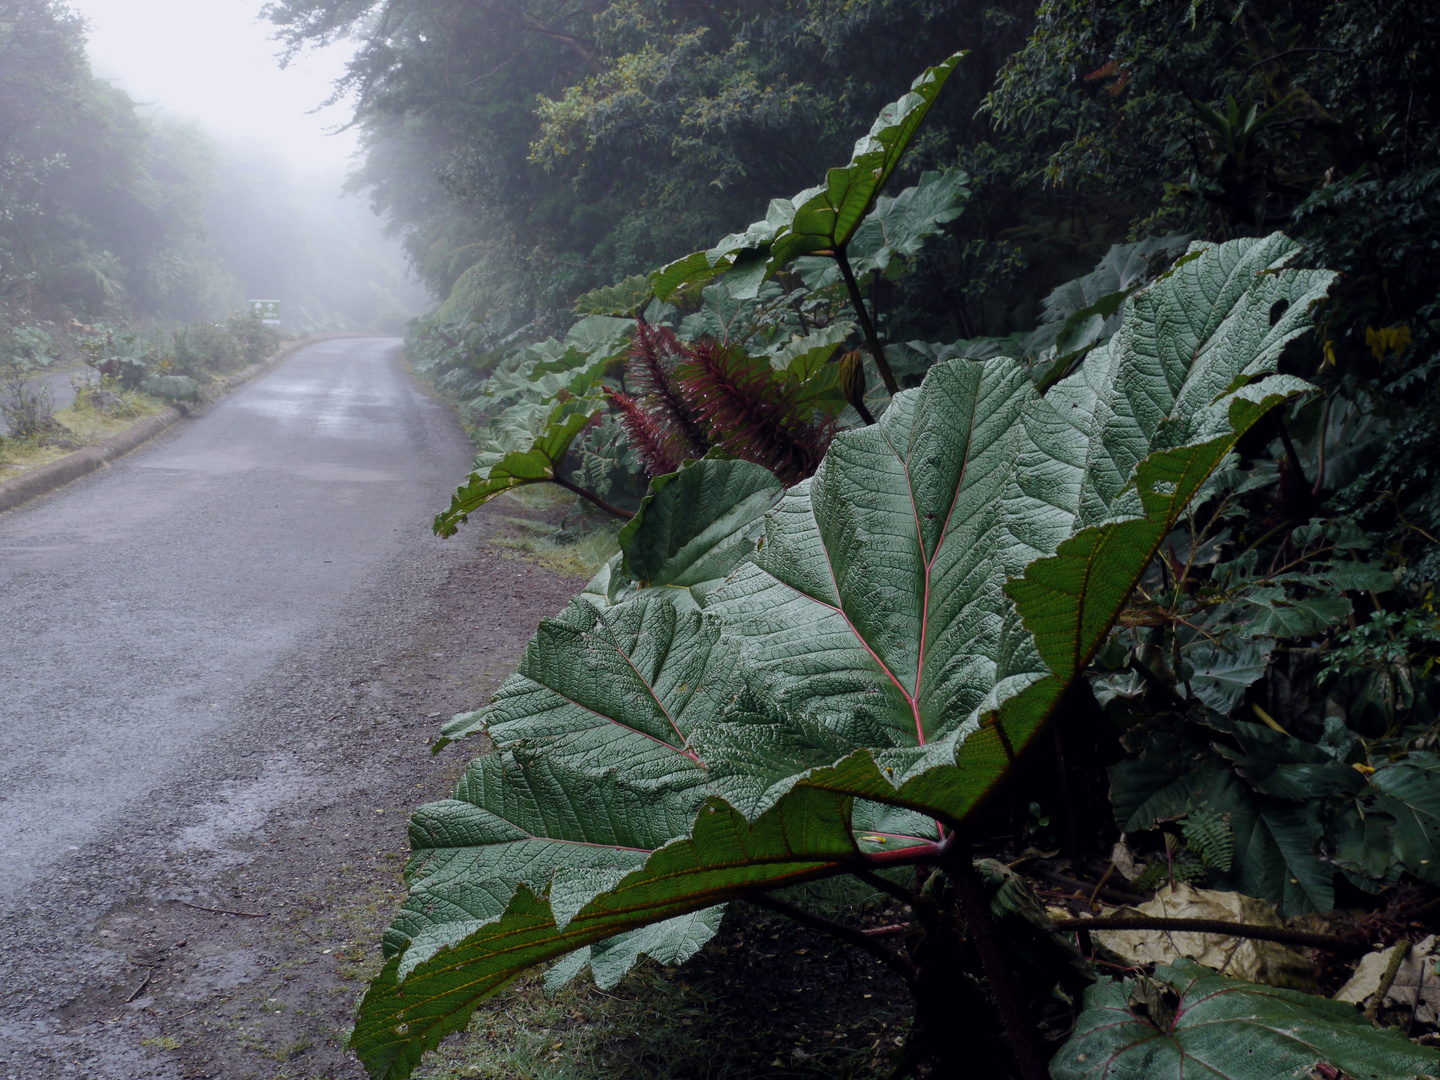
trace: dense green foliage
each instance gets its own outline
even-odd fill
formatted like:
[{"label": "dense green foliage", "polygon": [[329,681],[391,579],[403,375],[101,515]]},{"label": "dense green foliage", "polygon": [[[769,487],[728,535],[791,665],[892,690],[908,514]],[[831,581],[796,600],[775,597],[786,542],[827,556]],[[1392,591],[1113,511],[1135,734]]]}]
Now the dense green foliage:
[{"label": "dense green foliage", "polygon": [[[1072,874],[1092,855],[1141,894],[1180,880],[1256,898],[1281,916],[1347,926],[1334,909],[1368,910],[1369,939],[1398,940],[1387,913],[1433,902],[1440,843],[1440,635],[1432,602],[1440,533],[1434,381],[1437,283],[1436,11],[1424,4],[1048,0],[1037,7],[868,2],[698,8],[623,2],[580,8],[287,0],[271,9],[293,45],[360,28],[365,42],[348,83],[371,143],[362,174],[443,303],[411,341],[421,369],[466,407],[481,456],[436,529],[450,533],[483,502],[518,483],[560,481],[624,517],[620,554],[536,639],[491,706],[453,719],[448,739],[484,731],[496,748],[474,760],[452,799],[416,813],[410,899],[385,941],[389,962],[367,996],[353,1042],[375,1075],[399,1075],[515,973],[556,958],[551,983],[588,969],[607,986],[643,955],[677,963],[713,934],[720,904],[817,877],[853,873],[911,906],[903,951],[868,944],[911,985],[918,1021],[898,1070],[969,1068],[1002,1076],[1172,1076],[1183,1054],[1228,1077],[1437,1074],[1436,1056],[1341,1006],[1224,978],[1181,961],[1121,982],[1097,981],[1104,950],[1061,936],[1024,880],[978,855],[1026,866],[1062,849]],[[1042,1025],[1058,1052],[1035,1039],[1036,1016],[1084,993],[1084,1008]],[[792,436],[820,431],[818,468]]]},{"label": "dense green foliage", "polygon": [[231,288],[203,235],[203,197],[213,166],[213,151],[201,134],[181,124],[145,120],[127,95],[92,76],[84,52],[83,22],[59,4],[34,0],[7,0],[0,8],[0,193],[0,288],[7,298],[30,290],[75,307],[83,314],[99,314],[127,297],[144,311],[182,320],[224,309]]},{"label": "dense green foliage", "polygon": [[[1308,245],[1313,259],[1345,275],[1316,340],[1293,360],[1328,392],[1329,403],[1315,402],[1296,424],[1307,436],[1327,421],[1322,439],[1349,442],[1355,453],[1309,472],[1317,492],[1331,490],[1341,506],[1368,511],[1367,525],[1385,528],[1410,553],[1421,554],[1430,544],[1415,526],[1435,537],[1433,371],[1440,348],[1436,318],[1440,215],[1440,74],[1434,45],[1440,37],[1440,11],[1428,3],[1352,1],[1321,6],[1276,0],[1254,3],[1124,2],[1097,7],[1082,0],[1052,0],[1041,5],[1031,42],[1008,61],[988,105],[1004,133],[1025,134],[1037,151],[1028,166],[1034,175],[1074,193],[1089,213],[1113,216],[1134,234],[1174,229],[1216,237],[1253,234],[1282,226]],[[1418,560],[1429,576],[1429,557]]]},{"label": "dense green foliage", "polygon": [[[985,905],[961,847],[971,817],[1108,641],[1113,625],[1162,544],[1187,531],[1193,549],[1206,539],[1186,515],[1196,501],[1223,520],[1237,471],[1236,444],[1271,408],[1312,388],[1275,370],[1285,347],[1305,331],[1333,276],[1288,268],[1299,248],[1280,236],[1193,249],[1149,287],[1137,290],[1145,248],[1115,249],[1093,273],[1048,298],[1057,354],[1076,317],[1120,296],[1080,346],[1046,364],[1010,357],[936,362],[920,387],[886,399],[879,421],[838,436],[814,476],[788,490],[757,463],[708,456],[656,481],[622,535],[622,553],[560,617],[546,622],[490,708],[454,719],[447,738],[485,731],[496,749],[476,759],[450,801],[421,808],[415,819],[409,902],[385,940],[390,962],[367,996],[353,1043],[376,1076],[407,1076],[423,1050],[466,1023],[476,1004],[528,967],[569,954],[549,975],[562,981],[588,965],[600,986],[615,983],[642,954],[670,963],[686,959],[714,933],[721,903],[819,877],[929,864],[945,871],[974,934]],[[784,203],[766,222],[651,276],[656,293],[717,277],[692,316],[652,299],[643,322],[592,313],[531,361],[528,377],[568,379],[529,409],[546,420],[504,456],[484,461],[436,528],[451,531],[476,505],[522,479],[557,479],[564,451],[604,401],[594,392],[633,327],[632,358],[650,366],[666,319],[698,343],[762,341],[777,329],[764,279],[807,251],[845,249],[835,238],[775,258],[800,198]],[[1207,865],[1239,876],[1230,882],[1292,911],[1328,910],[1327,868],[1315,863],[1315,815],[1263,805],[1248,816],[1203,792],[1185,834]],[[1309,800],[1326,765],[1365,788],[1361,774],[1293,737],[1306,777],[1277,781],[1288,760],[1267,728],[1230,722],[1197,694],[1193,719],[1239,737],[1243,777],[1258,760],[1261,796]],[[954,1067],[941,1020],[960,1001],[944,929],[928,925],[906,968],[919,1009],[913,1059]],[[1304,633],[1305,605],[1292,603],[1273,573],[1234,591],[1271,617],[1237,632],[1248,639]],[[979,953],[1023,1076],[1035,1076],[1040,1059],[1002,957]],[[1151,776],[1140,757],[1142,830],[1190,813],[1183,778]],[[1408,805],[1428,816],[1428,754],[1395,766],[1417,772]],[[1425,824],[1410,838],[1412,871],[1425,877],[1437,836]],[[644,288],[634,282],[582,304],[638,308]],[[1383,589],[1376,566],[1312,570]],[[808,289],[770,287],[778,310],[805,309]],[[801,324],[784,342],[791,353],[832,335]],[[1204,746],[1159,760],[1182,773],[1209,752]],[[891,130],[914,106],[904,98],[872,130]],[[1235,666],[1214,661],[1207,675],[1245,685]],[[818,196],[843,206],[845,169]],[[1113,793],[1123,814],[1128,791],[1122,762]],[[1226,641],[1218,632],[1196,641],[1218,653]],[[1165,732],[1159,724],[1137,726],[1134,737]],[[1317,581],[1286,567],[1298,587]],[[1259,1015],[1237,1009],[1242,1028]]]},{"label": "dense green foliage", "polygon": [[946,118],[915,151],[909,170],[948,167],[1001,58],[1022,39],[1022,3],[987,9],[954,4],[902,3],[686,6],[636,2],[574,6],[531,0],[516,4],[375,0],[278,0],[269,9],[293,47],[354,32],[363,42],[344,89],[353,93],[370,152],[356,179],[403,233],[417,272],[440,295],[461,295],[510,331],[538,316],[545,332],[557,331],[576,294],[652,269],[758,217],[772,196],[815,182],[815,162],[841,160],[864,123],[926,66],[963,47],[973,56],[942,108]]}]

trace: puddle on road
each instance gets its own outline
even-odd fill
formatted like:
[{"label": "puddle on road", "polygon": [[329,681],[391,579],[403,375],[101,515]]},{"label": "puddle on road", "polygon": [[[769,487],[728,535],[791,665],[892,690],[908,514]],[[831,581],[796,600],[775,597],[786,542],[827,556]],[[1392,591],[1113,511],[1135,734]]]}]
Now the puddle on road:
[{"label": "puddle on road", "polygon": [[311,480],[328,483],[380,483],[395,482],[401,479],[396,473],[386,470],[361,468],[333,462],[317,462],[311,464],[293,467],[287,470],[293,474]]},{"label": "puddle on road", "polygon": [[193,859],[197,857],[207,859],[207,872],[216,873],[249,862],[253,855],[244,842],[263,828],[270,813],[294,804],[300,794],[313,784],[313,778],[286,760],[280,759],[269,762],[260,778],[254,781],[224,784],[214,800],[197,806],[195,812],[198,821],[180,831],[172,845],[174,853]]}]

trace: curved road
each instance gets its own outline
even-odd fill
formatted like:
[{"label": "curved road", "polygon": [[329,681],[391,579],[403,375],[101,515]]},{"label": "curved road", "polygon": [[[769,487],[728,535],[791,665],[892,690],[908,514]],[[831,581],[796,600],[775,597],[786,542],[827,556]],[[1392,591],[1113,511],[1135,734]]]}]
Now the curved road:
[{"label": "curved road", "polygon": [[106,945],[105,919],[169,899],[212,899],[250,824],[310,797],[322,783],[302,744],[370,666],[385,662],[388,646],[423,618],[409,598],[419,574],[427,588],[452,554],[430,535],[429,520],[469,463],[471,447],[450,412],[419,389],[398,366],[395,339],[351,339],[317,343],[158,440],[75,484],[0,516],[0,824],[5,857],[0,860],[0,1077],[161,1075],[156,1066],[71,1052],[64,1017],[105,981],[130,977],[136,955]]}]

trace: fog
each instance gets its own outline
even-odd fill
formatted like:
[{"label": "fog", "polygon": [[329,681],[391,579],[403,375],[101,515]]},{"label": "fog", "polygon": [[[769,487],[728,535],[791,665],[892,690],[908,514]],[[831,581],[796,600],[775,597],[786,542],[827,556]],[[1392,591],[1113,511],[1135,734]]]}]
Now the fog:
[{"label": "fog", "polygon": [[217,136],[265,143],[284,159],[306,169],[342,170],[357,146],[353,131],[335,133],[351,116],[343,102],[321,109],[352,50],[345,44],[307,51],[282,71],[276,58],[280,46],[270,39],[271,27],[258,18],[262,0],[75,0],[69,5],[89,23],[88,50],[94,72],[126,90],[137,102],[153,103],[174,114],[192,116]]},{"label": "fog", "polygon": [[345,102],[324,106],[352,50],[349,42],[307,51],[282,69],[270,25],[259,18],[261,0],[75,0],[70,5],[87,23],[87,50],[94,73],[130,95],[145,113],[161,121],[192,120],[212,145],[214,183],[204,202],[209,236],[233,281],[227,299],[281,299],[287,324],[296,329],[349,328],[394,329],[428,305],[424,290],[408,278],[401,245],[383,235],[381,225],[363,198],[341,194],[358,143],[354,131],[343,129],[352,112]]}]

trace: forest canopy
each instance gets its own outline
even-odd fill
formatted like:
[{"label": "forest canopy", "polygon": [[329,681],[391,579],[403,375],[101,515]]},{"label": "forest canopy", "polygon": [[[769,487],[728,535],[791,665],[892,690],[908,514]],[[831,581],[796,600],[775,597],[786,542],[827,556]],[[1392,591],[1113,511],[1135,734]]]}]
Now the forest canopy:
[{"label": "forest canopy", "polygon": [[1350,399],[1360,394],[1389,415],[1417,406],[1356,498],[1388,497],[1413,525],[1440,536],[1440,503],[1409,488],[1431,474],[1396,473],[1397,454],[1426,463],[1440,456],[1425,403],[1434,373],[1440,167],[1436,158],[1437,10],[1421,0],[1346,0],[1321,7],[1290,0],[950,2],[793,0],[785,3],[473,3],[456,0],[278,0],[266,9],[290,51],[352,35],[359,49],[336,93],[351,98],[367,151],[352,180],[403,239],[416,274],[453,309],[481,312],[494,326],[563,330],[576,296],[664,263],[762,215],[769,198],[813,182],[816,162],[839,160],[867,120],[923,67],[960,48],[968,54],[900,167],[903,184],[929,170],[962,169],[971,186],[960,213],[919,257],[915,273],[874,283],[872,300],[894,339],[952,340],[1028,333],[1048,312],[1041,302],[1055,286],[1092,268],[1113,244],[1169,235],[1220,240],[1284,230],[1305,244],[1309,260],[1343,272],[1343,286],[1301,368]]}]

